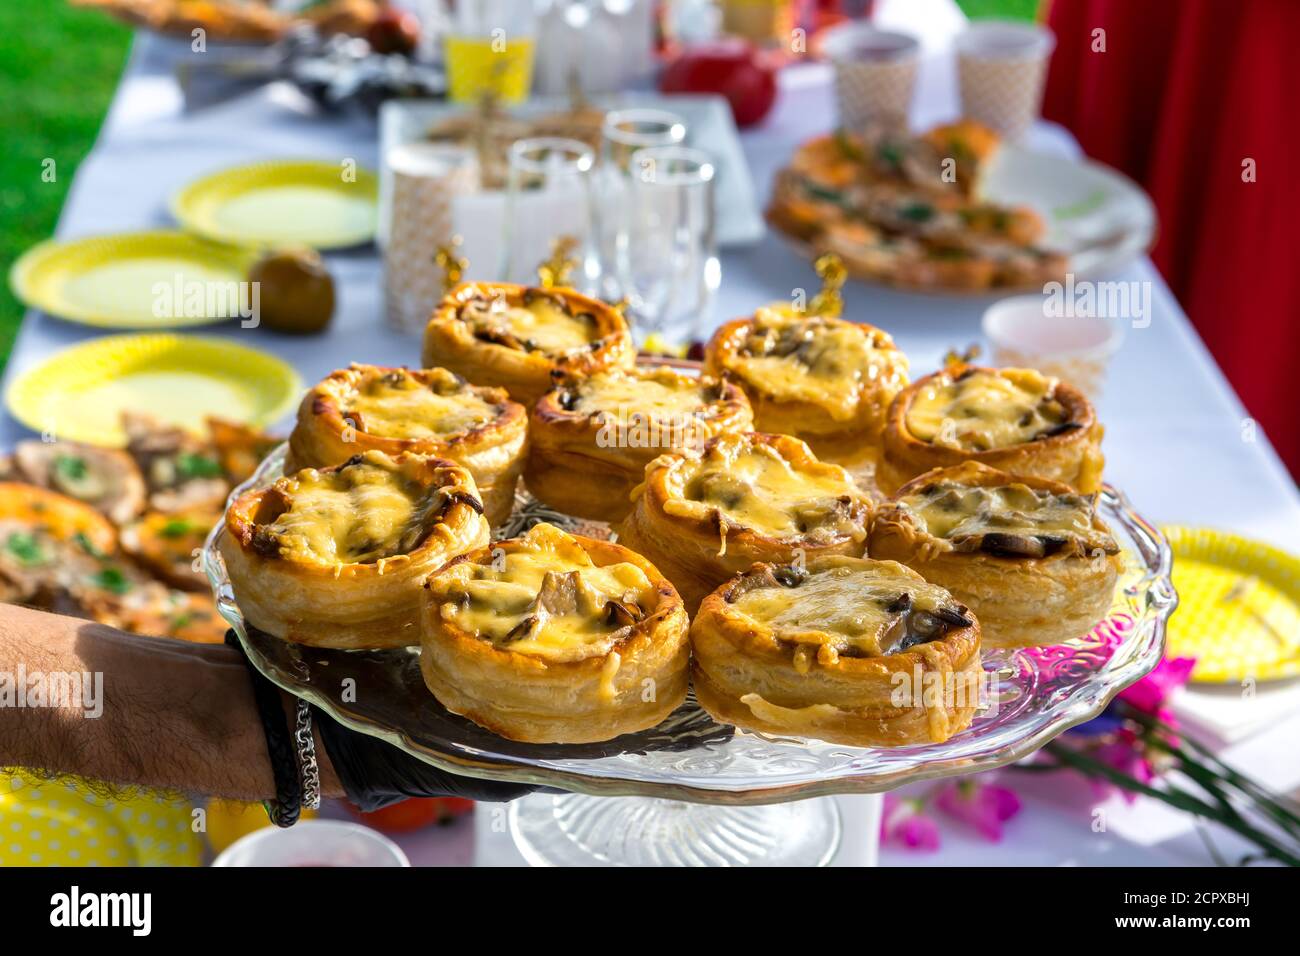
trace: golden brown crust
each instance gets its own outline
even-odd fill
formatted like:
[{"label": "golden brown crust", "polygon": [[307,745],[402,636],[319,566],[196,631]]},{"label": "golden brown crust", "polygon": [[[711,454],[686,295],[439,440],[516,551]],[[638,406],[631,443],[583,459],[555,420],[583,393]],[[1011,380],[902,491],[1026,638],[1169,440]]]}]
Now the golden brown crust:
[{"label": "golden brown crust", "polygon": [[421,582],[429,573],[457,555],[486,545],[490,531],[470,473],[461,466],[444,460],[409,455],[392,458],[373,451],[319,473],[330,476],[361,462],[379,463],[419,486],[427,495],[440,494],[439,504],[427,514],[418,545],[405,552],[371,561],[351,562],[318,560],[269,550],[257,533],[290,507],[300,480],[316,473],[311,469],[281,479],[268,488],[247,491],[230,504],[219,545],[238,604],[248,621],[257,628],[296,643],[342,649],[379,648],[412,645],[419,642],[418,618]]},{"label": "golden brown crust", "polygon": [[[474,384],[505,388],[513,399],[529,408],[552,388],[554,374],[585,375],[608,368],[629,368],[635,364],[636,349],[623,316],[608,304],[569,289],[534,289],[516,284],[465,282],[452,289],[436,309],[425,330],[422,353],[422,365],[447,367]],[[589,347],[561,355],[479,339],[461,316],[465,305],[475,299],[501,299],[513,306],[521,304],[528,295],[558,296],[574,314],[590,314],[594,326]]]},{"label": "golden brown crust", "polygon": [[919,439],[911,433],[907,420],[912,404],[923,390],[970,373],[1023,375],[1025,370],[958,366],[933,373],[913,383],[898,394],[890,407],[883,435],[882,457],[876,472],[877,483],[885,494],[892,494],[905,482],[931,469],[950,467],[972,460],[1022,477],[1037,477],[1062,482],[1083,493],[1099,491],[1104,458],[1100,446],[1104,430],[1091,404],[1078,389],[1063,382],[1055,382],[1052,395],[1064,409],[1069,422],[1077,427],[1059,434],[986,450],[972,450],[943,446]]},{"label": "golden brown crust", "polygon": [[[880,358],[880,374],[866,382],[847,373],[841,379],[829,379],[827,395],[820,401],[809,395],[801,398],[775,393],[771,380],[743,353],[746,340],[753,334],[757,317],[735,319],[718,328],[706,347],[705,373],[737,383],[746,394],[754,411],[755,429],[765,432],[792,435],[809,443],[822,456],[837,462],[859,454],[861,450],[878,446],[879,436],[891,400],[907,382],[907,359],[886,332],[864,323],[853,323],[838,318],[816,317],[809,321],[861,337]],[[853,398],[847,406],[842,405],[845,395]]]},{"label": "golden brown crust", "polygon": [[[1065,483],[1030,476],[1010,475],[974,461],[953,467],[931,470],[906,483],[878,511],[872,523],[868,549],[873,558],[899,561],[920,573],[926,580],[946,588],[980,618],[985,647],[1014,647],[1057,644],[1082,636],[1106,616],[1112,604],[1122,558],[1100,549],[1083,554],[1066,549],[1039,558],[989,553],[983,550],[959,551],[918,524],[909,509],[898,502],[937,483],[954,483],[969,487],[996,487],[1018,484],[1059,495],[1076,493]],[[1108,536],[1106,524],[1094,513],[1092,527]]]},{"label": "golden brown crust", "polygon": [[688,618],[674,587],[645,558],[615,543],[572,535],[597,567],[626,562],[642,570],[654,588],[655,605],[610,652],[567,661],[546,660],[502,647],[466,631],[440,612],[441,602],[434,596],[433,585],[465,563],[489,564],[522,547],[520,539],[502,541],[460,557],[432,575],[423,595],[421,669],[427,686],[443,706],[508,739],[539,743],[577,743],[602,741],[657,725],[683,702],[687,688],[689,664]]},{"label": "golden brown crust", "polygon": [[[852,746],[891,746],[942,741],[968,726],[979,702],[980,652],[980,621],[946,631],[941,638],[884,656],[853,657],[842,654],[799,654],[800,645],[781,639],[769,625],[737,610],[737,595],[778,569],[759,563],[716,589],[703,601],[691,627],[694,690],[701,705],[719,721],[760,732],[811,737]],[[808,575],[837,567],[873,569],[921,582],[920,575],[892,562],[829,555],[808,561]]]},{"label": "golden brown crust", "polygon": [[[631,512],[618,528],[618,541],[649,558],[678,589],[689,613],[694,613],[701,601],[723,581],[757,562],[788,563],[801,554],[807,559],[824,554],[861,555],[865,547],[865,530],[870,517],[871,502],[842,467],[819,461],[805,443],[789,436],[753,432],[712,438],[699,452],[684,451],[663,455],[648,465]],[[846,522],[853,530],[820,535],[812,533],[775,536],[744,526],[727,525],[717,512],[698,514],[669,513],[682,499],[683,476],[700,465],[721,442],[765,446],[775,451],[794,468],[841,484]]]},{"label": "golden brown crust", "polygon": [[[753,422],[750,408],[743,392],[734,385],[705,378],[700,379],[666,368],[638,368],[567,382],[547,393],[535,406],[530,421],[530,447],[525,479],[531,493],[556,509],[579,517],[613,523],[622,520],[631,509],[631,492],[643,479],[646,466],[665,450],[702,443],[715,435],[748,430]],[[703,391],[707,396],[687,420],[660,416],[638,404],[615,408],[588,408],[575,403],[595,381],[624,380],[631,388],[646,382],[664,383],[671,387]]]},{"label": "golden brown crust", "polygon": [[[373,450],[392,456],[407,454],[445,459],[463,465],[474,477],[489,523],[495,527],[509,516],[527,452],[527,413],[523,406],[509,399],[504,389],[468,385],[451,371],[438,368],[407,370],[352,363],[347,369],[336,370],[308,391],[300,405],[285,462],[286,474],[308,467],[319,468],[337,465],[362,452]],[[494,420],[443,436],[391,437],[367,432],[364,420],[348,407],[350,397],[384,375],[400,374],[425,387],[445,387],[462,391],[496,408]]]}]

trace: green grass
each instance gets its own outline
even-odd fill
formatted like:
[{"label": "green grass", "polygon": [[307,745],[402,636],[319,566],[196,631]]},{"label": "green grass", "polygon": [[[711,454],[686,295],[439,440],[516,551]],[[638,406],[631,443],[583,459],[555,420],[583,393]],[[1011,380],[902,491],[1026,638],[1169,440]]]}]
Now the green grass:
[{"label": "green grass", "polygon": [[[0,124],[0,223],[0,342],[0,369],[8,357],[23,311],[8,288],[7,273],[14,259],[34,243],[51,235],[76,168],[92,146],[123,67],[132,31],[99,12],[68,7],[64,0],[3,0],[0,4]],[[42,178],[47,158],[54,161],[54,181],[48,182]]]},{"label": "green grass", "polygon": [[969,19],[993,18],[1021,20],[1035,20],[1040,7],[1045,5],[1046,0],[956,0],[958,6]]}]

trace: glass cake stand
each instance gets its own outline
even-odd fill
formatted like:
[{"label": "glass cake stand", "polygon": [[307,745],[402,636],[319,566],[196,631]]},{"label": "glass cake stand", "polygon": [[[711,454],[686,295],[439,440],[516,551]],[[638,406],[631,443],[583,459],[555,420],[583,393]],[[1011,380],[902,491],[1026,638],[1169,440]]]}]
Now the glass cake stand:
[{"label": "glass cake stand", "polygon": [[[828,862],[842,830],[833,801],[808,799],[839,794],[878,794],[912,782],[997,768],[1024,758],[1067,729],[1097,716],[1118,693],[1151,670],[1163,655],[1166,622],[1178,601],[1170,580],[1171,551],[1159,531],[1132,509],[1120,490],[1105,486],[1098,507],[1120,547],[1123,565],[1109,614],[1095,629],[1067,643],[1041,648],[983,651],[986,686],[971,726],[943,743],[872,749],[746,732],[714,722],[691,698],[656,728],[591,745],[536,745],[509,741],[445,710],[427,690],[418,667],[418,647],[359,652],[323,649],[289,643],[251,627],[240,612],[217,545],[226,528],[219,522],[207,541],[202,560],[221,614],[231,624],[254,666],[272,682],[314,704],[349,728],[376,736],[443,770],[483,778],[541,785],[564,793],[539,793],[510,804],[509,826],[520,850],[531,863],[808,865]],[[507,537],[542,519],[590,535],[605,528],[562,515],[521,495],[515,514],[498,533]],[[235,493],[269,484],[282,473],[283,446]]]}]

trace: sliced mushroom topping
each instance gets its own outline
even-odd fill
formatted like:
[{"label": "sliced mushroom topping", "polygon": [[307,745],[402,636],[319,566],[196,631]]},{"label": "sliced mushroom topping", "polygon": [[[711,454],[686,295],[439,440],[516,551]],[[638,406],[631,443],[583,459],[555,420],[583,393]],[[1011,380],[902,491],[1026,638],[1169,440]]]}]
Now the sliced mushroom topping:
[{"label": "sliced mushroom topping", "polygon": [[1040,558],[1047,553],[1043,543],[1038,537],[1028,535],[994,532],[983,534],[980,547],[984,552],[997,556]]},{"label": "sliced mushroom topping", "polygon": [[779,585],[789,588],[794,588],[806,580],[808,573],[805,568],[794,565],[786,565],[773,570],[773,578]]},{"label": "sliced mushroom topping", "polygon": [[503,638],[503,643],[512,643],[530,637],[540,628],[541,620],[537,615],[530,615],[522,620],[509,631]]},{"label": "sliced mushroom topping", "polygon": [[635,625],[645,616],[639,606],[634,603],[610,599],[605,606],[605,624],[616,627],[625,627]]},{"label": "sliced mushroom topping", "polygon": [[910,593],[904,592],[886,609],[900,613],[900,617],[890,625],[881,641],[882,653],[888,654],[899,653],[919,644],[940,640],[953,630],[971,626],[973,621],[964,615],[965,608],[960,606],[960,610],[943,606],[927,609],[914,607]]},{"label": "sliced mushroom topping", "polygon": [[467,492],[456,490],[446,494],[446,502],[445,507],[449,508],[453,504],[460,503],[468,506],[477,513],[481,515],[485,513],[484,506],[480,500]]}]

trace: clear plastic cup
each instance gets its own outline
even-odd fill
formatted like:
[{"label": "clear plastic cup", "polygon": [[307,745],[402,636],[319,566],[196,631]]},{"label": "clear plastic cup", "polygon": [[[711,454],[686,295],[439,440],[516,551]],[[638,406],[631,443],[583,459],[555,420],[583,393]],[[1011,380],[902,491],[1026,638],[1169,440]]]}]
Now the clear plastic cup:
[{"label": "clear plastic cup", "polygon": [[220,867],[409,867],[410,863],[403,851],[390,839],[365,826],[345,821],[323,820],[306,820],[286,829],[272,827],[255,832],[238,840],[218,856],[212,865]]}]

